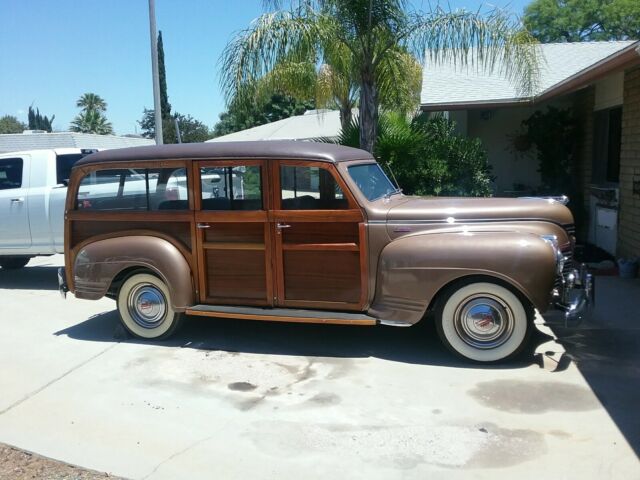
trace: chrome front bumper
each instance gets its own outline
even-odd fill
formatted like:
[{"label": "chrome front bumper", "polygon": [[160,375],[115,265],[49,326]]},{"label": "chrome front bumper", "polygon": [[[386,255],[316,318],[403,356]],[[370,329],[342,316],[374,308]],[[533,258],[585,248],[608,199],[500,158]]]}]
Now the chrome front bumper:
[{"label": "chrome front bumper", "polygon": [[577,268],[573,269],[563,274],[560,288],[554,292],[553,309],[561,315],[553,315],[553,312],[549,312],[548,319],[546,314],[545,319],[547,323],[554,324],[562,323],[565,327],[576,326],[580,324],[585,316],[589,314],[595,302],[595,280],[592,274],[588,273],[586,265],[582,264]]},{"label": "chrome front bumper", "polygon": [[69,290],[69,289],[66,283],[65,271],[63,267],[59,267],[57,272],[58,278],[59,291],[62,298],[66,300],[66,295]]}]

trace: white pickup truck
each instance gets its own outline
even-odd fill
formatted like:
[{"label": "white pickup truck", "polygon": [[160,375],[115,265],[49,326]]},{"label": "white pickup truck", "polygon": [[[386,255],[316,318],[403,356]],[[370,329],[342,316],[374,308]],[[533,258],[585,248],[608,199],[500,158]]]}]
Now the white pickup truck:
[{"label": "white pickup truck", "polygon": [[72,148],[36,150],[0,154],[0,266],[4,269],[16,269],[25,266],[32,257],[64,253],[64,213],[68,179],[72,166],[85,155],[97,151]]}]

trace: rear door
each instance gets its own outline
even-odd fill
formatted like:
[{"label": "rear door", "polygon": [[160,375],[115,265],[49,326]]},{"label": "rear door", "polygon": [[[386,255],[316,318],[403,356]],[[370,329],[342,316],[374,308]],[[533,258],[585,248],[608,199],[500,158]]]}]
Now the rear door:
[{"label": "rear door", "polygon": [[258,160],[226,161],[194,161],[195,199],[200,299],[202,303],[226,305],[250,305],[273,306],[273,278],[271,238],[268,217],[267,173],[263,162]]},{"label": "rear door", "polygon": [[28,207],[28,195],[29,179],[30,157],[26,155],[22,157],[0,159],[0,247],[5,248],[23,249],[31,246],[32,240],[29,226]]}]

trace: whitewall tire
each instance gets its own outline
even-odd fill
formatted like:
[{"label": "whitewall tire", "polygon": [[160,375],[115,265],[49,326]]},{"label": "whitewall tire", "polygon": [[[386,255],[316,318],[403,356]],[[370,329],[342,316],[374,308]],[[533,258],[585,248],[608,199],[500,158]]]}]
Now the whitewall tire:
[{"label": "whitewall tire", "polygon": [[173,334],[180,325],[182,315],[172,309],[169,290],[166,284],[159,278],[151,274],[139,273],[127,278],[119,289],[117,300],[118,309],[122,323],[127,331],[137,337],[147,339],[157,339],[166,338]]},{"label": "whitewall tire", "polygon": [[515,355],[522,349],[528,339],[531,325],[527,311],[518,297],[510,290],[497,284],[486,282],[467,283],[452,291],[440,304],[436,311],[437,330],[442,341],[453,352],[468,359],[479,362],[493,362],[505,359]]}]

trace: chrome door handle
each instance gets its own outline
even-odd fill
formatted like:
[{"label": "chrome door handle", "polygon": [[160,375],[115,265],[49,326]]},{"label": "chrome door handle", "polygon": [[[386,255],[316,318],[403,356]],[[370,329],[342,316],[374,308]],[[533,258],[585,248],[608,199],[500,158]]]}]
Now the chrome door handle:
[{"label": "chrome door handle", "polygon": [[288,224],[278,223],[276,225],[277,230],[277,234],[282,234],[282,230],[286,228],[290,228],[292,226]]},{"label": "chrome door handle", "polygon": [[202,229],[210,228],[211,226],[210,224],[206,223],[198,223],[197,226],[197,228]]},{"label": "chrome door handle", "polygon": [[13,203],[22,203],[24,202],[24,198],[20,197],[22,198],[13,198],[10,200],[12,204]]}]

